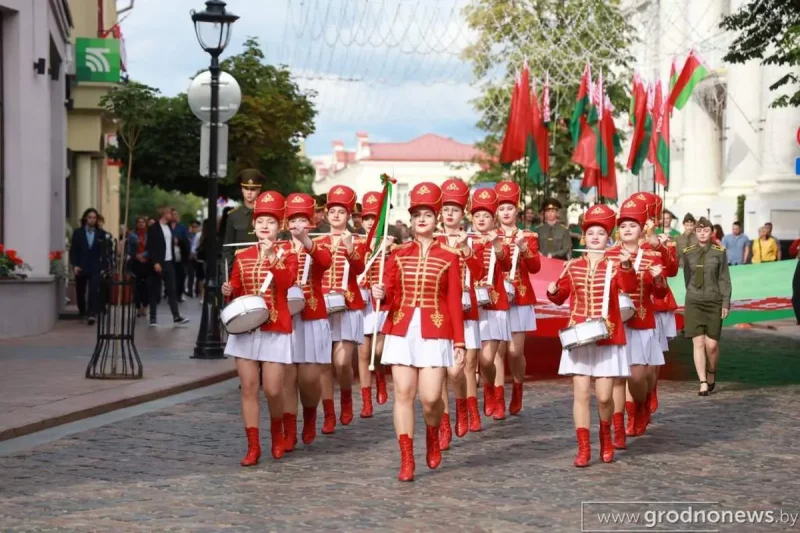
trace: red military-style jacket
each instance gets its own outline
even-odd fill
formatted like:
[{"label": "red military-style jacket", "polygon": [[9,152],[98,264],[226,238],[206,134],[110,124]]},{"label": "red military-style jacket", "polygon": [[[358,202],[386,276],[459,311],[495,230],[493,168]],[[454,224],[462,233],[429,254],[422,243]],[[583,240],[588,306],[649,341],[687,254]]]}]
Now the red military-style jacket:
[{"label": "red military-style jacket", "polygon": [[290,287],[294,284],[297,277],[298,266],[296,254],[292,253],[291,246],[286,242],[276,244],[276,254],[278,249],[283,250],[282,256],[270,262],[259,256],[258,246],[252,246],[238,252],[235,256],[232,272],[229,280],[233,290],[229,300],[246,295],[257,295],[269,271],[273,274],[273,279],[264,297],[270,312],[270,320],[259,328],[263,331],[286,333],[292,333],[292,316],[288,306],[287,293]]},{"label": "red military-style jacket", "polygon": [[555,294],[546,293],[548,297],[555,305],[561,305],[570,297],[570,314],[569,327],[585,322],[589,319],[602,317],[603,300],[606,272],[610,267],[612,276],[610,285],[608,309],[606,324],[610,334],[609,338],[597,342],[598,345],[626,345],[626,338],[620,313],[618,295],[620,291],[628,292],[636,290],[637,278],[633,268],[622,266],[618,260],[607,256],[598,262],[592,270],[587,256],[569,260],[564,271],[557,281],[557,290]]},{"label": "red military-style jacket", "polygon": [[[680,264],[677,257],[677,249],[674,241],[668,241],[664,244],[654,247],[649,243],[642,244],[642,248],[655,251],[661,254],[661,259],[664,270],[663,276],[668,278],[676,276],[679,270]],[[654,306],[655,312],[671,312],[677,310],[678,306],[673,294],[668,284],[666,284],[667,294],[662,298],[653,296]]]},{"label": "red military-style jacket", "polygon": [[[307,251],[304,246],[295,244],[294,251],[298,261],[297,284],[302,288],[305,300],[305,305],[301,314],[302,319],[308,321],[328,318],[328,314],[324,299],[322,287],[323,280],[332,263],[332,256],[330,250],[313,239],[311,251]],[[310,257],[310,270],[305,284],[301,283],[307,256]]]},{"label": "red military-style jacket", "polygon": [[[524,253],[520,252],[514,277],[512,281],[515,290],[514,305],[532,305],[536,303],[536,298],[530,278],[529,274],[536,274],[541,269],[541,264],[538,241],[538,236],[535,232],[523,231],[527,246],[527,251]],[[512,232],[507,232],[500,230],[501,235],[506,235],[510,237],[509,252],[513,264],[513,255],[517,247],[516,242],[516,237],[521,230],[516,229]],[[510,279],[510,270],[505,276],[506,281]]]},{"label": "red military-style jacket", "polygon": [[323,278],[322,285],[323,294],[334,292],[342,293],[342,285],[344,273],[345,263],[350,264],[346,290],[344,291],[345,303],[348,310],[363,310],[365,306],[358,284],[357,278],[365,269],[364,251],[363,247],[356,244],[354,239],[354,246],[352,254],[348,254],[345,246],[341,245],[341,239],[332,235],[318,238],[317,243],[328,248],[332,255],[332,265]]},{"label": "red military-style jacket", "polygon": [[[367,289],[371,288],[373,284],[380,282],[379,276],[380,272],[380,265],[381,259],[378,255],[366,271],[360,284],[360,287]],[[361,238],[356,241],[361,248],[365,259],[365,266],[367,262],[367,258],[372,257],[372,247],[366,242],[366,238]],[[380,311],[388,311],[391,307],[390,303],[385,298],[381,302]],[[387,244],[386,253],[386,261],[390,258],[395,245]],[[374,299],[371,304],[374,310],[377,310]]]},{"label": "red military-style jacket", "polygon": [[[625,291],[630,296],[635,308],[634,316],[626,322],[627,326],[633,329],[653,329],[656,327],[653,299],[666,297],[667,283],[663,275],[656,281],[648,270],[655,265],[663,266],[660,253],[640,248],[642,254],[641,263],[636,271],[637,277],[637,285],[633,291]],[[618,244],[607,250],[607,256],[619,261],[619,254],[622,249],[622,245]],[[631,255],[631,262],[634,267],[639,250]]]},{"label": "red military-style jacket", "polygon": [[[504,283],[505,279],[505,273],[509,272],[511,268],[511,263],[510,250],[509,246],[504,244],[502,252],[497,254],[495,268],[489,289],[489,295],[491,303],[483,308],[486,310],[496,310],[501,311],[510,309],[510,304]],[[491,243],[478,242],[473,246],[474,254],[483,259],[483,274],[480,280],[476,280],[479,284],[483,284],[489,274],[489,270],[491,254],[493,247]]]},{"label": "red military-style jacket", "polygon": [[464,347],[464,325],[462,301],[462,286],[458,256],[448,247],[434,241],[423,255],[421,243],[413,241],[396,248],[393,254],[387,261],[384,281],[387,301],[391,303],[391,309],[382,331],[386,335],[406,336],[415,308],[421,309],[422,337],[426,339],[453,339],[455,347]]},{"label": "red military-style jacket", "polygon": [[[470,309],[463,312],[465,321],[471,320],[475,321],[479,320],[479,309],[475,292],[475,282],[483,279],[486,275],[483,267],[483,263],[480,255],[475,252],[476,245],[474,244],[468,256],[464,256],[461,250],[453,248],[453,250],[459,257],[461,282],[462,288],[462,299],[464,292],[468,292],[471,303]],[[448,237],[444,236],[440,236],[436,239],[449,250]],[[469,269],[470,278],[469,283],[467,283],[467,269]],[[483,245],[478,244],[482,254]]]}]

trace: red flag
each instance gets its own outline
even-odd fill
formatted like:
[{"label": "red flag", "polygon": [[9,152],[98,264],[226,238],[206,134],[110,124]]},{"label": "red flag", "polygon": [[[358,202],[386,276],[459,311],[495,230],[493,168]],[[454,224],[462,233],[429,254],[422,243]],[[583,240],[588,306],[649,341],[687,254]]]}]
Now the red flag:
[{"label": "red flag", "polygon": [[520,126],[524,129],[524,124],[521,124],[523,117],[520,111],[520,79],[517,77],[512,95],[508,121],[503,141],[499,159],[501,164],[509,164],[522,158],[525,153],[525,136],[520,136]]},{"label": "red flag", "polygon": [[[652,109],[652,119],[654,127],[658,124],[662,111],[663,106],[662,85],[661,80],[657,80],[655,86]],[[655,165],[657,160],[656,157],[658,138],[655,131],[651,136],[648,154],[648,161]]]},{"label": "red flag", "polygon": [[613,107],[609,98],[604,95],[605,100],[602,110],[602,118],[600,124],[601,143],[603,148],[601,153],[605,159],[605,164],[600,166],[606,170],[601,175],[598,187],[598,197],[613,200],[617,200],[617,188],[615,158],[619,144],[617,132],[613,118]]}]

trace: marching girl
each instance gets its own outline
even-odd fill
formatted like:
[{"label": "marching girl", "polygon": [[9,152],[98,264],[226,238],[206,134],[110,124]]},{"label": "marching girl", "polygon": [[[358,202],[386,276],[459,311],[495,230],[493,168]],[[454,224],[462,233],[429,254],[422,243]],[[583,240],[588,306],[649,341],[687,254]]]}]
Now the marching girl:
[{"label": "marching girl", "polygon": [[[662,350],[665,354],[669,348],[669,341],[677,336],[677,329],[675,315],[678,306],[673,294],[668,284],[666,284],[666,297],[659,298],[654,295],[653,299],[656,322],[656,331],[658,335]],[[676,244],[665,234],[656,235],[652,233],[642,247],[660,253],[664,270],[663,275],[668,278],[676,276],[679,270]],[[648,192],[641,192],[634,196],[639,200],[644,199],[648,207],[648,215],[655,225],[662,218],[663,202],[659,196]],[[660,366],[656,366],[652,369],[655,373],[653,387],[651,391],[649,410],[654,414],[658,407],[657,385]]]},{"label": "marching girl", "polygon": [[625,345],[626,341],[617,295],[620,290],[629,291],[636,289],[636,277],[630,262],[630,254],[622,248],[614,260],[605,255],[607,243],[614,228],[615,212],[607,205],[599,204],[589,209],[584,218],[582,229],[589,252],[582,257],[570,260],[558,280],[548,285],[548,299],[558,306],[570,299],[570,327],[578,327],[592,320],[603,320],[609,336],[592,343],[562,351],[559,374],[573,376],[574,397],[573,415],[579,449],[574,462],[575,467],[587,467],[591,457],[589,430],[590,423],[591,379],[595,377],[595,395],[597,399],[600,422],[600,454],[603,462],[612,462],[614,455],[611,434],[611,422],[614,409],[613,390],[615,378],[629,376],[629,365]]},{"label": "marching girl", "polygon": [[[411,214],[415,240],[397,248],[387,262],[383,283],[373,283],[372,294],[374,298],[391,302],[392,306],[384,327],[385,339],[382,363],[393,365],[392,374],[394,385],[394,423],[401,454],[400,481],[414,480],[415,465],[413,453],[414,418],[414,402],[418,389],[426,426],[426,461],[429,468],[436,469],[441,462],[439,427],[443,416],[442,388],[447,368],[455,365],[462,368],[465,354],[461,275],[458,255],[434,239],[437,217],[441,208],[442,190],[433,183],[425,182],[415,185],[410,194]],[[464,233],[457,246],[462,249],[467,239]]]},{"label": "marching girl", "polygon": [[339,419],[343,425],[349,425],[353,418],[352,388],[353,376],[352,361],[356,351],[356,346],[364,341],[363,322],[363,310],[365,306],[357,281],[357,276],[363,272],[365,267],[363,250],[355,245],[353,237],[347,230],[348,221],[356,203],[356,193],[347,186],[337,185],[328,193],[327,212],[327,219],[331,229],[330,234],[317,240],[318,244],[328,247],[333,255],[332,265],[323,280],[322,289],[324,294],[338,294],[344,297],[345,309],[333,312],[328,308],[333,345],[332,368],[330,364],[322,373],[322,392],[324,417],[322,434],[334,433],[336,422],[336,417],[333,399],[333,370],[335,369],[340,389],[341,414]]},{"label": "marching girl", "polygon": [[257,464],[261,454],[259,431],[259,387],[265,391],[271,421],[271,453],[276,460],[283,457],[286,447],[283,424],[284,402],[284,370],[292,364],[292,320],[287,301],[287,292],[295,282],[298,266],[296,256],[285,246],[276,240],[284,219],[285,199],[279,192],[267,191],[258,196],[253,212],[254,228],[259,243],[236,253],[230,280],[222,285],[222,294],[228,299],[258,294],[264,280],[268,274],[274,276],[265,296],[270,313],[269,320],[258,329],[249,333],[229,336],[225,350],[226,354],[234,357],[241,385],[241,404],[248,445],[247,454],[241,462],[242,467]]},{"label": "marching girl", "polygon": [[473,228],[485,237],[491,245],[483,247],[481,256],[484,268],[484,278],[487,282],[490,302],[479,309],[479,325],[481,348],[479,360],[481,372],[484,382],[484,414],[499,420],[505,418],[505,405],[504,388],[495,388],[496,369],[495,361],[500,343],[511,341],[511,332],[508,313],[510,306],[504,282],[504,274],[512,269],[509,247],[503,244],[503,239],[495,229],[495,217],[498,206],[498,199],[495,190],[486,188],[474,191],[471,206]]},{"label": "marching girl", "polygon": [[[617,257],[622,253],[634,257],[633,266],[637,276],[637,284],[634,291],[626,291],[631,299],[635,309],[633,317],[626,322],[624,328],[627,340],[628,359],[631,366],[629,378],[617,380],[614,389],[615,414],[614,421],[614,446],[625,449],[625,436],[638,436],[643,435],[650,420],[649,398],[655,374],[648,367],[664,365],[664,358],[656,331],[656,325],[653,307],[653,295],[662,298],[666,295],[666,282],[662,274],[661,254],[643,248],[638,245],[647,220],[647,206],[632,197],[623,202],[617,221],[621,241],[608,251],[609,257]],[[623,408],[628,412],[628,425],[623,429]]]},{"label": "marching girl", "polygon": [[[362,296],[366,295],[365,299],[364,320],[364,341],[358,348],[359,379],[361,384],[362,406],[361,418],[368,418],[373,416],[373,407],[371,394],[372,376],[369,367],[373,342],[377,343],[376,348],[375,376],[376,386],[376,400],[379,405],[385,404],[388,399],[384,366],[379,363],[383,347],[384,337],[380,332],[384,324],[389,307],[389,302],[381,302],[380,310],[375,308],[376,303],[369,294],[369,290],[372,284],[378,281],[380,265],[379,254],[361,277]],[[369,234],[380,215],[381,205],[381,192],[367,192],[362,199],[362,227]],[[380,243],[368,243],[364,239],[362,243],[365,252],[374,253],[374,246],[381,247]],[[385,236],[388,240],[386,249],[387,255],[391,252],[393,237]],[[372,338],[377,329],[377,339]]]},{"label": "marching girl", "polygon": [[315,213],[315,201],[309,194],[293,193],[287,199],[286,219],[292,235],[293,251],[298,263],[296,285],[302,289],[305,304],[302,311],[293,316],[293,365],[286,368],[286,402],[284,416],[284,427],[288,443],[287,451],[292,451],[297,441],[298,386],[303,412],[302,441],[309,445],[316,437],[317,410],[321,395],[321,374],[326,365],[330,365],[332,346],[330,326],[322,289],[322,281],[332,262],[332,257],[329,249],[310,239],[307,232]]},{"label": "marching girl", "polygon": [[[469,304],[469,308],[463,311],[466,357],[463,371],[457,367],[449,367],[443,390],[444,412],[440,433],[440,444],[443,451],[449,449],[452,436],[452,429],[450,425],[448,387],[452,388],[455,397],[456,415],[455,431],[458,437],[463,437],[468,431],[481,431],[481,423],[477,397],[477,376],[478,352],[481,346],[480,339],[478,306],[472,281],[480,281],[484,276],[482,257],[483,245],[478,244],[474,247],[482,253],[474,253],[467,242],[467,248],[460,258],[460,269],[462,284],[462,307]],[[450,178],[442,184],[442,206],[441,217],[445,235],[438,238],[441,242],[452,247],[464,239],[463,220],[469,197],[469,185],[456,178]]]},{"label": "marching girl", "polygon": [[[512,272],[506,274],[506,280],[512,284],[514,291],[509,313],[509,319],[512,338],[510,342],[500,344],[495,363],[497,374],[495,381],[495,388],[504,389],[505,360],[506,352],[509,357],[509,367],[513,377],[512,394],[509,410],[510,415],[516,415],[522,410],[522,397],[526,363],[524,351],[527,332],[536,331],[536,321],[534,307],[536,299],[529,275],[539,272],[541,266],[537,233],[520,231],[516,226],[520,197],[520,189],[518,184],[510,181],[502,181],[495,186],[499,202],[497,214],[501,225],[500,234],[508,238],[505,242],[510,242],[510,251],[512,259]],[[504,417],[504,408],[501,403],[497,408],[497,417]],[[499,398],[505,394],[496,393]]]}]

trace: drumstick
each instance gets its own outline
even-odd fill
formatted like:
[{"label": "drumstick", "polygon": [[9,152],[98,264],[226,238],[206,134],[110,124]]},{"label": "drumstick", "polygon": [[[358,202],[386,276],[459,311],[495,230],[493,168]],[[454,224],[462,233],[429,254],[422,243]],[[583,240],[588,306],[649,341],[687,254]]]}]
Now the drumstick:
[{"label": "drumstick", "polygon": [[226,256],[224,259],[224,266],[225,268],[224,273],[225,283],[228,283],[229,281],[228,264],[228,259]]}]

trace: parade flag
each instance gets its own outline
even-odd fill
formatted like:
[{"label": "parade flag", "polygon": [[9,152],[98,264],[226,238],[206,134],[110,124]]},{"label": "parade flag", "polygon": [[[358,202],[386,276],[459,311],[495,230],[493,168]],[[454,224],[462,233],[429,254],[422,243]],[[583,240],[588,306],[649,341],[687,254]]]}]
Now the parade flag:
[{"label": "parade flag", "polygon": [[549,169],[549,148],[547,127],[545,124],[543,115],[539,105],[534,82],[531,92],[531,106],[530,104],[531,116],[530,134],[528,137],[528,149],[529,163],[527,171],[528,177],[532,179],[533,183],[540,186],[544,181],[544,176]]},{"label": "parade flag", "polygon": [[525,123],[529,119],[522,114],[521,105],[521,80],[519,74],[516,78],[509,111],[509,116],[499,159],[501,164],[508,165],[522,158],[525,154],[527,133]]},{"label": "parade flag", "polygon": [[634,75],[629,107],[628,114],[628,125],[633,126],[635,122],[635,108],[637,95],[641,93],[641,89],[643,86],[639,73],[635,71]]},{"label": "parade flag", "polygon": [[656,128],[651,135],[647,159],[651,163],[655,165],[657,160],[657,153],[658,131],[657,127],[660,122],[660,118],[664,105],[662,93],[662,84],[660,80],[656,80],[651,109],[652,123]]},{"label": "parade flag", "polygon": [[549,71],[546,75],[542,99],[544,144],[545,149],[542,155],[543,165],[543,170],[544,174],[549,174],[550,166],[550,126],[551,118],[550,95],[550,84]]},{"label": "parade flag", "polygon": [[669,94],[671,92],[677,82],[678,78],[678,74],[676,66],[676,61],[674,56],[673,56],[671,64],[670,76],[669,81]]},{"label": "parade flag", "polygon": [[367,236],[366,242],[369,243],[375,242],[376,244],[373,249],[370,258],[381,251],[380,244],[384,237],[386,222],[388,219],[391,207],[392,189],[397,180],[385,174],[380,176],[383,187],[380,198],[380,202],[381,208],[378,220],[374,223]]},{"label": "parade flag", "polygon": [[670,110],[666,97],[664,97],[662,103],[662,110],[659,116],[659,120],[654,134],[657,140],[656,145],[655,179],[657,184],[661,185],[668,191],[670,175]]},{"label": "parade flag", "polygon": [[708,71],[693,49],[689,55],[679,76],[675,84],[670,93],[668,103],[668,107],[673,107],[679,110],[683,108],[690,97],[695,87],[708,75]]},{"label": "parade flag", "polygon": [[635,92],[633,96],[635,100],[634,117],[634,132],[628,160],[627,166],[634,174],[638,174],[643,164],[647,157],[652,126],[652,117],[647,113],[648,99],[647,91],[642,83],[637,86],[634,82]]},{"label": "parade flag", "polygon": [[570,131],[573,143],[573,147],[577,147],[581,137],[586,114],[590,105],[591,75],[590,64],[587,62],[581,79],[575,107],[570,122]]},{"label": "parade flag", "polygon": [[622,149],[620,138],[614,123],[613,114],[614,109],[608,96],[604,95],[604,100],[602,108],[602,117],[600,123],[600,141],[598,144],[598,148],[602,147],[602,159],[599,150],[598,155],[600,166],[600,175],[598,189],[598,197],[616,201],[618,197],[616,176],[615,157]]}]

